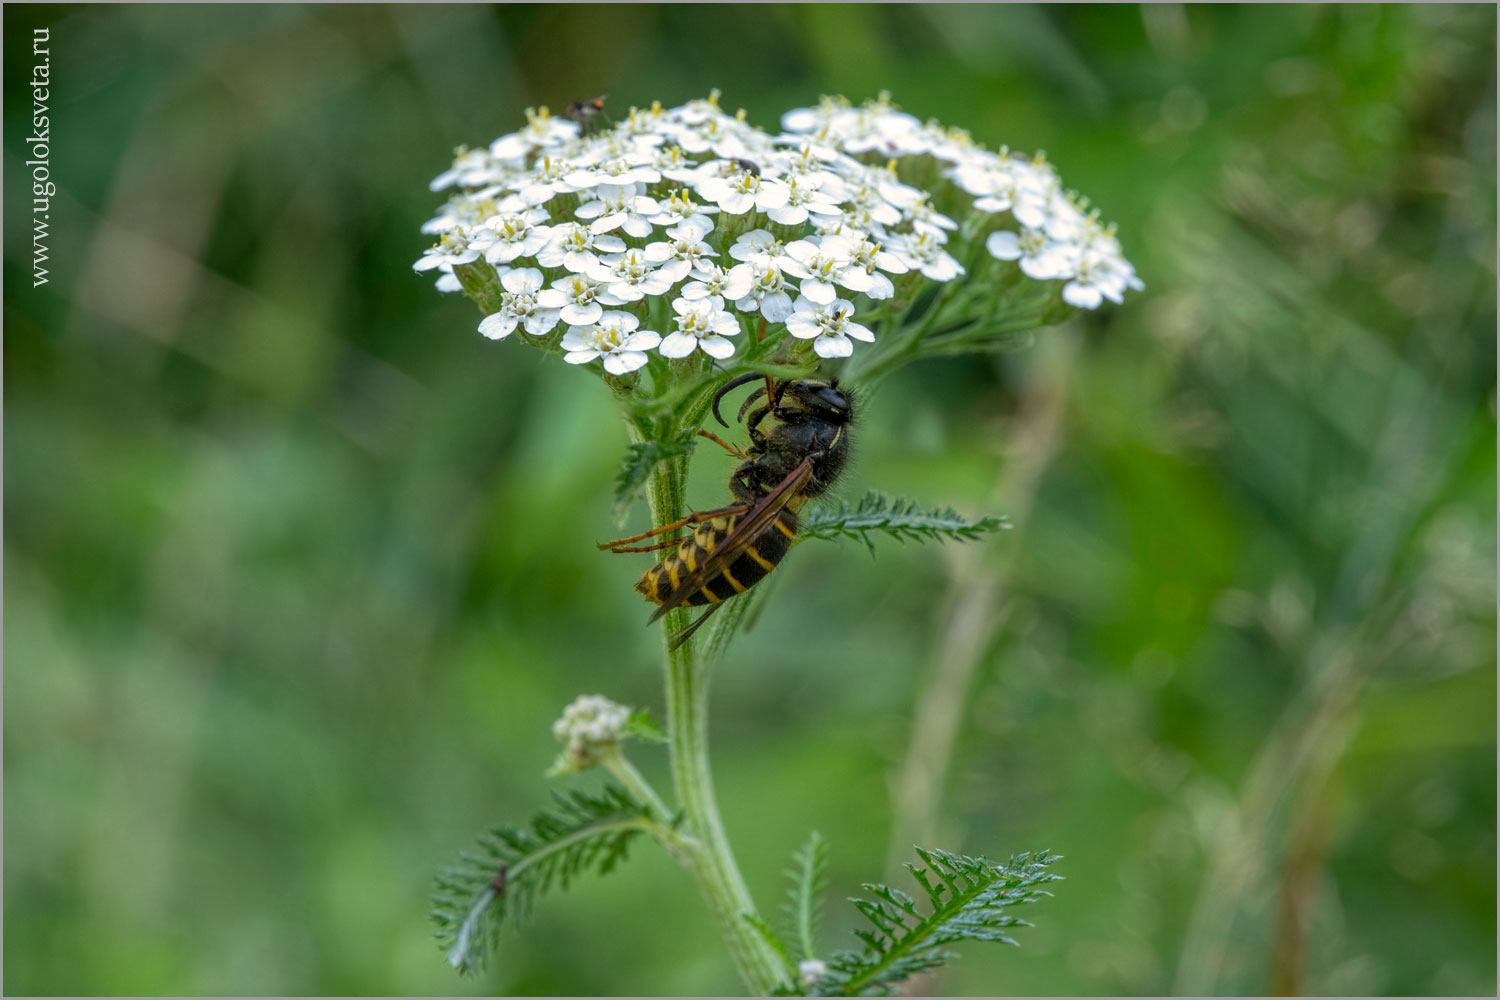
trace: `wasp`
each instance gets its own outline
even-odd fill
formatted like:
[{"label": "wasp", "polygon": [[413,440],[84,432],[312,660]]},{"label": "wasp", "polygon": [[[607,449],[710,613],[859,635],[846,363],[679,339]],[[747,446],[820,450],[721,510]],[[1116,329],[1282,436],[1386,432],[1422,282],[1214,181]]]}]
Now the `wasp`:
[{"label": "wasp", "polygon": [[[744,400],[736,419],[745,426],[750,445],[739,450],[705,429],[697,431],[740,459],[729,480],[732,504],[699,512],[653,530],[598,545],[614,553],[650,552],[675,547],[675,551],[644,573],[634,588],[658,607],[649,620],[653,623],[675,607],[708,605],[708,610],[672,638],[673,649],[685,641],[724,601],[749,589],[772,571],[787,554],[799,528],[798,514],[808,501],[828,491],[840,474],[850,453],[850,429],[854,415],[852,395],[833,381],[775,379],[753,373],[730,380],[712,398],[711,412],[722,426],[729,427],[718,409],[725,394],[742,385],[764,378],[766,383]],[[688,536],[646,545],[634,544],[691,525]]]},{"label": "wasp", "polygon": [[565,110],[566,117],[580,125],[580,131],[584,134],[588,134],[600,124],[599,119],[608,120],[603,110],[607,94],[592,98],[576,100],[569,103]]}]

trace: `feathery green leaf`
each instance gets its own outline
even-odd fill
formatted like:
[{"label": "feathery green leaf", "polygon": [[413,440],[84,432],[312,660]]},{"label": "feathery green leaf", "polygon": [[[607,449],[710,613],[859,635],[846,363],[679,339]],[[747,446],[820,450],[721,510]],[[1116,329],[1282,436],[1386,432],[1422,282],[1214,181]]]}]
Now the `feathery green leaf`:
[{"label": "feathery green leaf", "polygon": [[632,713],[621,728],[621,736],[647,743],[665,744],[669,741],[665,730],[651,715],[649,710],[642,708]]},{"label": "feathery green leaf", "polygon": [[889,995],[895,985],[920,972],[935,968],[954,956],[945,946],[964,940],[1014,942],[1005,931],[1028,923],[1005,910],[1051,894],[1039,887],[1060,877],[1046,870],[1059,857],[1045,852],[1020,855],[1003,864],[932,850],[916,849],[923,866],[906,865],[927,898],[928,913],[924,914],[911,895],[885,885],[867,884],[863,887],[876,898],[851,900],[871,926],[854,932],[865,947],[836,953],[828,961],[827,973],[816,983],[819,994],[849,996]]},{"label": "feathery green leaf", "polygon": [[976,540],[986,533],[1009,527],[1009,521],[1000,517],[987,517],[973,521],[948,508],[924,511],[915,500],[892,500],[877,492],[870,492],[852,508],[845,500],[838,509],[828,508],[817,509],[804,514],[798,537],[832,539],[847,537],[863,542],[873,553],[875,535],[881,532],[900,541],[953,540],[957,541]]},{"label": "feathery green leaf", "polygon": [[687,455],[692,451],[697,439],[693,432],[679,437],[664,441],[649,440],[628,445],[624,461],[616,478],[613,493],[613,512],[617,521],[622,521],[630,506],[640,493],[655,467],[661,461]]},{"label": "feathery green leaf", "polygon": [[803,960],[816,958],[815,944],[817,927],[821,913],[821,896],[827,885],[828,846],[820,833],[813,830],[806,845],[794,855],[792,868],[786,873],[791,880],[786,907],[787,917],[794,931],[794,939],[800,944]]},{"label": "feathery green leaf", "polygon": [[437,877],[432,918],[438,926],[437,939],[447,951],[448,961],[462,973],[481,971],[507,915],[524,916],[536,898],[554,886],[565,890],[575,876],[590,871],[607,875],[624,856],[631,838],[650,825],[647,808],[616,787],[608,786],[597,795],[580,792],[556,795],[556,809],[538,813],[527,828],[497,827],[479,838],[480,854],[462,853],[459,865],[444,869]]},{"label": "feathery green leaf", "polygon": [[745,913],[740,916],[749,926],[753,928],[775,953],[781,961],[788,976],[787,984],[788,990],[797,980],[797,970],[796,965],[785,946],[765,920],[755,914]]}]

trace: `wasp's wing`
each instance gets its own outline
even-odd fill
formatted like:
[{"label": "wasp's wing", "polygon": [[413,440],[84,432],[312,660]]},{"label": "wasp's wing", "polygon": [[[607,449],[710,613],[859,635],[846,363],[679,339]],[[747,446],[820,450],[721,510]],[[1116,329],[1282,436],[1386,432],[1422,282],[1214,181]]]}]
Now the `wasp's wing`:
[{"label": "wasp's wing", "polygon": [[788,476],[765,496],[759,499],[714,550],[666,596],[648,623],[653,622],[680,604],[729,566],[769,529],[786,506],[800,492],[812,475],[812,459],[805,459]]}]

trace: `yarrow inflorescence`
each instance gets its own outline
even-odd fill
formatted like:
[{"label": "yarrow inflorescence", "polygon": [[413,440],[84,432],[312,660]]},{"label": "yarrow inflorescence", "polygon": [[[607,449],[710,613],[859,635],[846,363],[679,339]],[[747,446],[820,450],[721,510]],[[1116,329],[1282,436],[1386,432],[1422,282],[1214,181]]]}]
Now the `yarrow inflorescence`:
[{"label": "yarrow inflorescence", "polygon": [[488,312],[478,329],[493,340],[518,331],[580,365],[598,361],[609,375],[624,376],[660,359],[724,359],[786,341],[784,353],[809,350],[819,358],[848,357],[857,341],[874,342],[897,303],[909,304],[922,279],[943,283],[970,279],[985,255],[1026,278],[1052,283],[1059,303],[1090,310],[1142,286],[1109,225],[1066,188],[1046,158],[985,149],[965,132],[901,112],[885,96],[857,107],[838,97],[783,114],[780,135],[773,135],[722,109],[715,93],[675,108],[634,108],[613,124],[578,123],[530,109],[525,126],[482,149],[463,149],[430,187],[453,194],[422,230],[439,238],[413,267],[438,272],[441,291],[467,290]]},{"label": "yarrow inflorescence", "polygon": [[553,769],[553,773],[569,773],[589,769],[599,763],[602,755],[611,751],[618,745],[630,716],[630,709],[599,695],[582,695],[568,705],[553,726],[553,734],[566,745]]}]

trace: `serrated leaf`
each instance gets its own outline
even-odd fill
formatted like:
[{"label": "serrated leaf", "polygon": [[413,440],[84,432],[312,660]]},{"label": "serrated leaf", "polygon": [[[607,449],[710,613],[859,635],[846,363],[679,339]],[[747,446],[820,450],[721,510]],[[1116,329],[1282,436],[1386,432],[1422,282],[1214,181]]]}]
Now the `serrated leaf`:
[{"label": "serrated leaf", "polygon": [[621,735],[641,742],[663,744],[668,742],[667,734],[661,725],[655,721],[648,709],[639,709],[631,714],[621,728]]},{"label": "serrated leaf", "polygon": [[950,508],[923,510],[915,500],[892,500],[877,492],[870,492],[852,507],[845,501],[837,508],[820,508],[804,514],[798,538],[835,539],[845,537],[862,542],[873,552],[875,537],[883,534],[902,542],[938,540],[969,541],[978,539],[987,533],[1009,528],[1009,522],[1001,517],[987,517],[972,521]]},{"label": "serrated leaf", "polygon": [[828,847],[820,833],[814,830],[805,845],[793,856],[793,867],[787,873],[792,882],[788,892],[786,911],[789,923],[793,930],[793,937],[801,947],[803,960],[816,958],[816,932],[821,912],[821,896],[827,884]]},{"label": "serrated leaf", "polygon": [[961,940],[1016,942],[1004,931],[1027,923],[1006,910],[1051,894],[1039,887],[1060,877],[1046,870],[1059,857],[1045,853],[1020,855],[1003,864],[941,851],[916,849],[924,867],[907,865],[928,897],[932,909],[924,915],[910,895],[889,886],[871,884],[863,887],[877,898],[852,900],[871,927],[853,932],[864,948],[837,952],[828,962],[827,972],[816,984],[821,995],[889,995],[897,984],[955,957],[945,947]]},{"label": "serrated leaf", "polygon": [[622,521],[631,505],[639,495],[657,464],[662,461],[687,455],[691,452],[697,440],[695,433],[664,441],[649,440],[628,445],[626,455],[615,481],[613,493],[613,513],[617,521]]},{"label": "serrated leaf", "polygon": [[460,852],[460,864],[441,870],[437,876],[432,915],[440,944],[447,950],[448,961],[462,973],[481,971],[507,916],[521,917],[552,886],[565,889],[576,876],[588,872],[606,875],[624,858],[630,841],[648,825],[648,810],[621,789],[609,785],[598,794],[578,792],[556,795],[555,809],[538,813],[526,828],[497,827],[478,837],[480,853]]}]

